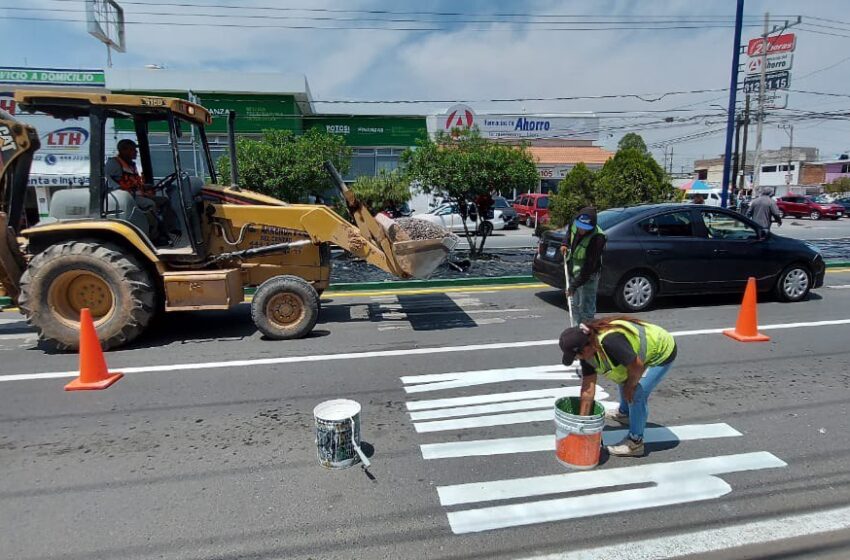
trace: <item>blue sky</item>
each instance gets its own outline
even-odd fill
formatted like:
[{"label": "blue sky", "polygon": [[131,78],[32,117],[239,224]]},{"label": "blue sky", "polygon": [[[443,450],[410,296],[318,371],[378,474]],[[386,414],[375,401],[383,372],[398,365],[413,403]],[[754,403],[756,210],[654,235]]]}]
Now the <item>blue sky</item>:
[{"label": "blue sky", "polygon": [[[731,28],[707,28],[682,30],[544,31],[539,26],[502,23],[470,23],[464,22],[445,24],[447,18],[429,17],[443,22],[439,31],[245,29],[128,25],[126,54],[113,54],[115,67],[143,69],[145,64],[159,64],[171,69],[294,73],[306,75],[315,99],[490,99],[643,93],[722,88],[728,86],[732,45]],[[300,23],[269,18],[300,14],[275,11],[248,11],[247,7],[358,9],[403,11],[462,12],[493,21],[498,13],[595,15],[670,18],[685,16],[734,16],[734,0],[678,1],[659,0],[557,1],[463,0],[428,2],[373,0],[298,2],[287,0],[185,0],[195,4],[241,6],[242,10],[140,5],[164,0],[136,0],[137,4],[125,4],[127,20],[166,20],[171,18],[138,13],[160,11],[230,14],[229,18],[211,18],[204,21],[255,24]],[[791,89],[822,92],[850,93],[850,38],[821,35],[811,30],[850,35],[850,25],[839,24],[845,16],[847,1],[746,0],[746,15],[760,18],[764,13],[802,15],[806,22],[848,28],[844,31],[821,28],[799,29]],[[637,111],[679,108],[676,123],[642,131],[649,142],[710,130],[723,126],[723,110],[711,104],[727,105],[724,93],[668,97],[654,103],[625,99],[495,103],[473,102],[475,110],[512,112]],[[106,48],[86,33],[84,23],[2,20],[0,27],[9,45],[29,45],[5,52],[0,64],[81,68],[105,67]],[[826,158],[850,148],[850,121],[816,121],[795,122],[795,144],[819,147]],[[83,1],[29,0],[26,7],[75,10],[79,12],[0,10],[3,17],[81,18]],[[675,145],[675,170],[690,166],[694,159],[722,152],[723,134]],[[850,99],[791,92],[788,105],[792,110],[835,111],[846,107]],[[599,141],[613,147],[622,134],[656,118],[609,114],[603,121],[612,130]],[[445,108],[447,104],[344,107],[347,111],[428,113]],[[765,148],[787,145],[787,136],[773,124],[766,127]],[[744,38],[757,35],[759,28],[744,28]],[[0,0],[0,7],[21,6],[11,0]],[[370,17],[362,14],[329,14],[335,17]],[[266,18],[235,19],[236,15],[262,15]],[[319,106],[323,111],[342,111],[336,106]],[[426,16],[371,16],[422,19]],[[324,23],[328,25],[351,25],[344,22]]]}]

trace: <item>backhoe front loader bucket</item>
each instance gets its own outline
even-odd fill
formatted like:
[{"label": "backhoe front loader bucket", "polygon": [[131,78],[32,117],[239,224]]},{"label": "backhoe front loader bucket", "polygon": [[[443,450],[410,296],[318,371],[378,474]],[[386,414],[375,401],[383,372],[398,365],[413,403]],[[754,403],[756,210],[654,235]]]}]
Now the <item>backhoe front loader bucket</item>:
[{"label": "backhoe front loader bucket", "polygon": [[325,167],[341,194],[362,235],[381,248],[387,259],[387,263],[395,275],[404,278],[427,278],[445,261],[449,254],[455,247],[458,241],[455,236],[448,234],[442,238],[419,240],[411,240],[407,233],[393,220],[381,214],[373,216],[367,207],[358,200],[353,192],[347,188],[342,178],[330,162],[326,162]]}]

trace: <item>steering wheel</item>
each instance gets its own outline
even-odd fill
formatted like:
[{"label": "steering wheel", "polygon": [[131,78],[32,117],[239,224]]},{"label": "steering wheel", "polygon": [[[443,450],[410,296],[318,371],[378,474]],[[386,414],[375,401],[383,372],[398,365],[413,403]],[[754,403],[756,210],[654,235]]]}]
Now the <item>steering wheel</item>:
[{"label": "steering wheel", "polygon": [[174,181],[178,178],[178,174],[175,172],[166,176],[156,183],[153,188],[156,190],[160,190],[160,189],[164,190],[168,188],[173,185]]}]

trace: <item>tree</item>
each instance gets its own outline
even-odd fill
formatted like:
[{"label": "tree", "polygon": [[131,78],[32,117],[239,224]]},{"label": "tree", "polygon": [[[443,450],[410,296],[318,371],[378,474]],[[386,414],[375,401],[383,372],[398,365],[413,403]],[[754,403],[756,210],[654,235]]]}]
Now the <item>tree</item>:
[{"label": "tree", "polygon": [[[407,149],[402,156],[408,177],[417,183],[425,193],[447,196],[457,205],[463,215],[469,205],[479,204],[498,190],[525,192],[534,189],[539,180],[534,159],[526,148],[491,142],[483,138],[477,130],[456,130],[449,133],[439,133],[434,140],[427,138],[418,141],[415,149]],[[476,257],[482,254],[487,235],[487,228],[470,232],[464,219],[464,232],[469,243],[471,256]],[[473,238],[474,234],[480,234],[480,243],[477,248]]]},{"label": "tree", "polygon": [[639,134],[635,133],[626,133],[621,139],[618,144],[618,151],[629,149],[635,149],[644,154],[648,154],[648,150],[645,142]]},{"label": "tree", "polygon": [[826,193],[836,195],[845,193],[850,191],[850,177],[841,177],[834,180],[832,183],[825,185],[824,189]]},{"label": "tree", "polygon": [[[267,195],[289,202],[301,202],[309,195],[320,195],[328,190],[331,183],[323,165],[324,161],[331,161],[341,174],[347,173],[350,165],[351,148],[347,147],[342,137],[325,133],[317,129],[310,129],[302,135],[296,135],[290,131],[269,130],[264,132],[261,140],[238,138],[237,143],[237,154],[240,186]],[[217,163],[219,174],[223,177],[228,177],[230,164],[229,157],[221,157]]]},{"label": "tree", "polygon": [[629,206],[640,204],[661,202],[669,200],[674,196],[675,190],[665,172],[650,154],[641,152],[635,148],[627,148],[618,151],[615,156],[606,162],[598,173],[596,184],[596,201],[600,209]]},{"label": "tree", "polygon": [[583,207],[596,205],[596,175],[583,163],[577,163],[558,184],[557,192],[550,194],[550,224],[556,228],[565,227]]},{"label": "tree", "polygon": [[387,206],[399,206],[409,201],[411,197],[410,183],[404,175],[396,170],[389,172],[382,169],[378,176],[361,176],[356,179],[351,188],[357,196],[359,201],[365,204],[374,213],[381,211]]}]

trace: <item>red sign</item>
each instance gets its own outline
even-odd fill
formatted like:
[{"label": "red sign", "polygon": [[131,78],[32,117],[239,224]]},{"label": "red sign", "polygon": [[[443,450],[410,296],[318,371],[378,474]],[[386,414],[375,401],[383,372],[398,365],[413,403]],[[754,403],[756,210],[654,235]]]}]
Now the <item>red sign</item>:
[{"label": "red sign", "polygon": [[[767,37],[768,49],[767,54],[786,53],[794,51],[796,42],[796,35],[792,33],[775,36]],[[764,41],[761,37],[749,40],[747,52],[750,57],[762,55],[764,50]]]}]

